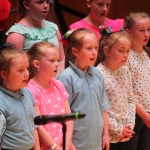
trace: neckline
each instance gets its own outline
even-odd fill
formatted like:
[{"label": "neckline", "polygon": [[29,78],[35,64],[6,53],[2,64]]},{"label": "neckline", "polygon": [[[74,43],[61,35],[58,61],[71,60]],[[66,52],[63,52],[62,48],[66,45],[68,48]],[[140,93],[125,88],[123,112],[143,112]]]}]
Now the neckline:
[{"label": "neckline", "polygon": [[36,28],[38,27],[31,28],[33,27],[27,27],[26,25],[18,23],[15,23],[15,24],[26,27],[26,28],[31,29],[42,29],[46,27],[46,20],[43,20],[44,24],[44,25],[45,26],[41,27]]},{"label": "neckline", "polygon": [[[95,26],[94,26],[88,23],[85,19],[86,18],[82,19],[86,24],[93,28],[98,29],[100,28]],[[104,25],[105,27],[108,20],[107,16],[105,19]],[[100,24],[99,26],[101,26]]]}]

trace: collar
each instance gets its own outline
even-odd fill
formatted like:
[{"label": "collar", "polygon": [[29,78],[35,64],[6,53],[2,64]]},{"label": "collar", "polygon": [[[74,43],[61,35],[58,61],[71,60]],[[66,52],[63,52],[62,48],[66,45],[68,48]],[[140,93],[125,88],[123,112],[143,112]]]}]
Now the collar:
[{"label": "collar", "polygon": [[20,89],[20,93],[18,94],[8,90],[9,89],[6,89],[0,85],[0,90],[4,93],[14,98],[15,99],[19,99],[21,97],[19,96],[24,96],[24,94],[23,89]]},{"label": "collar", "polygon": [[78,68],[69,61],[69,65],[70,63],[69,67],[73,70],[75,70],[73,71],[77,73],[76,74],[81,78],[83,78],[87,75],[85,74],[94,75],[93,72],[93,68],[95,68],[90,66],[89,65],[88,70],[86,73],[80,69]]}]

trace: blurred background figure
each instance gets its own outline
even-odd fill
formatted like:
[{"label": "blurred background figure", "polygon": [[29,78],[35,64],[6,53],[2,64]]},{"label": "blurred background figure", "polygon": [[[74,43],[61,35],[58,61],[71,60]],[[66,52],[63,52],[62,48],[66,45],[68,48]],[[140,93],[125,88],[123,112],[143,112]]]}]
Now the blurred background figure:
[{"label": "blurred background figure", "polygon": [[9,15],[11,6],[10,2],[7,0],[0,0],[0,46],[4,46],[3,45],[5,41],[4,30],[4,26],[5,22]]}]

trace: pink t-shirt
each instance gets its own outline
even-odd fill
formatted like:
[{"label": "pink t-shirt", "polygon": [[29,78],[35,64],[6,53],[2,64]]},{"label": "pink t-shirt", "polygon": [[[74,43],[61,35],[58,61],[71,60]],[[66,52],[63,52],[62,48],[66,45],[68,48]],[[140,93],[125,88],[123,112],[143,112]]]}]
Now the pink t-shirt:
[{"label": "pink t-shirt", "polygon": [[[31,79],[27,86],[27,87],[32,93],[34,97],[36,106],[39,106],[41,115],[53,115],[64,114],[65,112],[64,102],[68,99],[68,95],[69,96],[61,82],[55,79],[50,79],[50,84],[51,84],[50,88],[46,89],[44,89],[40,86],[38,85],[32,80]],[[59,146],[62,146],[62,125],[58,123],[52,123],[44,125],[43,126],[54,140]],[[48,150],[48,148],[41,143],[41,150]]]},{"label": "pink t-shirt", "polygon": [[[99,30],[99,28],[97,27],[92,26],[89,24],[83,19],[75,23],[71,24],[69,28],[72,29],[87,28],[93,31],[97,34],[97,35],[100,40],[101,36]],[[121,28],[122,28],[124,23],[124,19],[120,19],[112,20],[108,18],[106,18],[106,21],[104,25],[105,27],[112,26],[114,28],[118,28],[116,29]]]}]

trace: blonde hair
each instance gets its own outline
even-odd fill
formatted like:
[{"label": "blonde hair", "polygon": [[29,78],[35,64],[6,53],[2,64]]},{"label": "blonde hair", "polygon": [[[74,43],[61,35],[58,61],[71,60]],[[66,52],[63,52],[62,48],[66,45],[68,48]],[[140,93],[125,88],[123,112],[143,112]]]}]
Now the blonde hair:
[{"label": "blonde hair", "polygon": [[147,13],[143,12],[138,12],[134,11],[130,13],[129,12],[129,16],[128,14],[124,21],[124,29],[131,29],[135,23],[135,20],[138,19],[149,18],[150,20],[150,17]]},{"label": "blonde hair", "polygon": [[100,41],[100,45],[98,58],[96,64],[95,64],[96,66],[101,62],[105,60],[105,55],[103,50],[105,46],[109,47],[107,48],[110,49],[117,43],[118,39],[122,38],[123,37],[124,37],[130,40],[130,38],[128,34],[127,35],[126,31],[122,30],[124,31],[120,31],[109,34],[104,35],[101,39]]},{"label": "blonde hair", "polygon": [[39,60],[39,62],[44,55],[45,57],[45,52],[46,52],[48,48],[53,48],[57,50],[59,49],[51,43],[49,42],[38,42],[34,44],[33,44],[29,51],[27,53],[29,60],[29,72],[30,76],[29,74],[29,79],[33,78],[35,74],[36,74],[38,70],[37,69],[34,65],[33,62],[35,60]]},{"label": "blonde hair", "polygon": [[[13,64],[13,60],[19,56],[17,55],[26,55],[26,53],[22,50],[12,47],[8,48],[7,48],[0,50],[0,71],[6,71],[6,73],[9,73],[12,65]],[[2,82],[2,78],[0,75],[0,85]]]},{"label": "blonde hair", "polygon": [[74,63],[75,57],[72,52],[72,48],[77,48],[75,49],[80,50],[82,48],[83,42],[84,37],[90,34],[92,34],[96,36],[97,38],[97,35],[92,31],[86,28],[82,28],[78,29],[74,31],[69,35],[68,40],[68,44],[65,55],[65,67],[66,69],[69,65],[69,61],[72,61],[70,62]]}]

